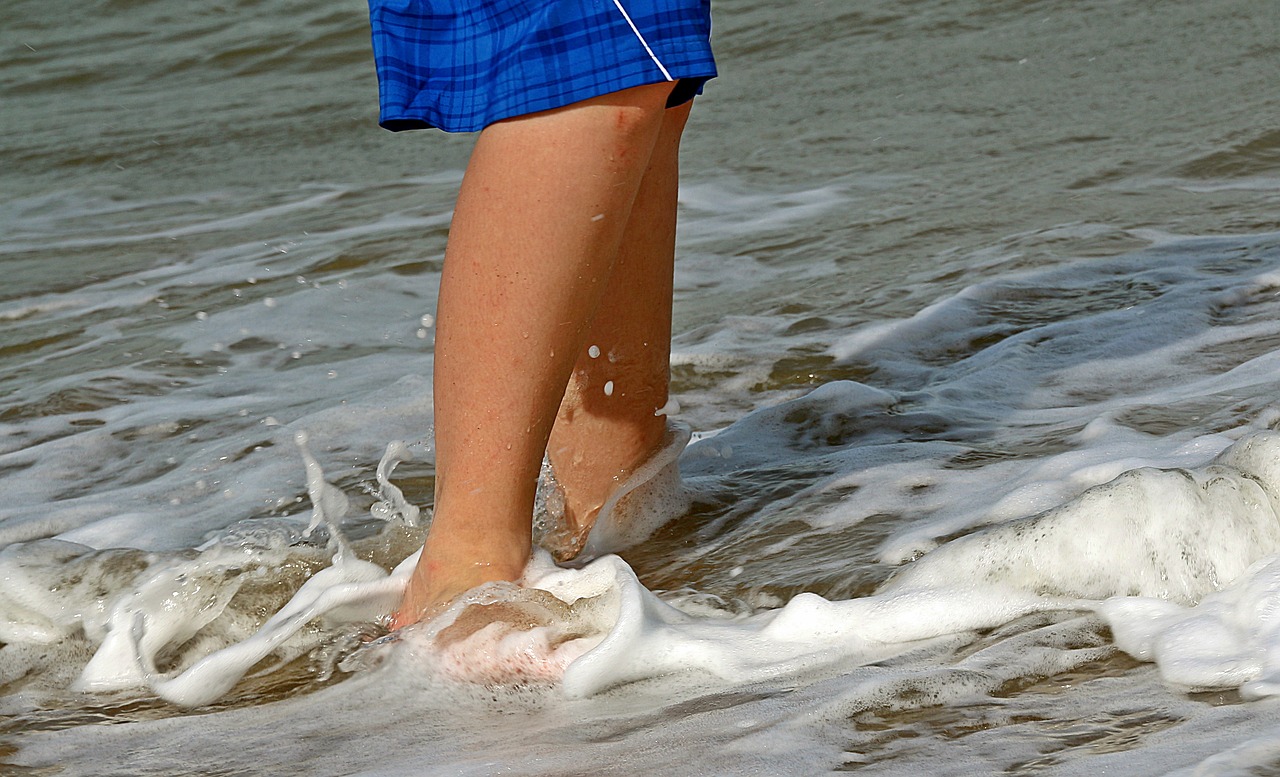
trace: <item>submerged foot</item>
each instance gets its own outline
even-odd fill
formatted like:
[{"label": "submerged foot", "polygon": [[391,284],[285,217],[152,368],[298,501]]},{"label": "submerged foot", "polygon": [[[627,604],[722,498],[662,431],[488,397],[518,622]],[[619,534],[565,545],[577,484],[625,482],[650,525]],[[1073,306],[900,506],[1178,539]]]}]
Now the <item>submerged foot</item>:
[{"label": "submerged foot", "polygon": [[475,594],[479,599],[460,609],[452,621],[434,636],[435,657],[440,673],[453,681],[495,685],[559,682],[570,663],[598,643],[599,637],[572,607],[544,590],[493,587]]},{"label": "submerged foot", "polygon": [[482,544],[471,543],[443,532],[429,534],[418,563],[409,581],[399,607],[390,619],[389,626],[393,630],[440,615],[458,597],[477,586],[496,581],[517,581],[522,577],[528,558],[527,545],[522,554],[518,551],[510,551],[505,558],[495,552],[503,549]]},{"label": "submerged foot", "polygon": [[594,498],[584,499],[560,482],[550,464],[544,465],[535,520],[535,541],[560,562],[581,557],[588,558],[629,547],[642,541],[663,524],[688,510],[688,498],[681,485],[677,460],[690,438],[690,430],[682,425],[670,424],[660,441],[643,456],[639,463],[624,470],[603,494],[596,490]]}]

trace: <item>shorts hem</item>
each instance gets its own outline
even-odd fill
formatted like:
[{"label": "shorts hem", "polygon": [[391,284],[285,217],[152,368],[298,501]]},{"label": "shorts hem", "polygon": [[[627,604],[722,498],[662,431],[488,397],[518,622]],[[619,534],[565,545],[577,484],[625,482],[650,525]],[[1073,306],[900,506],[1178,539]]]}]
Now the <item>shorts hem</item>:
[{"label": "shorts hem", "polygon": [[449,122],[430,111],[405,110],[394,114],[383,114],[379,120],[379,127],[394,132],[423,129],[438,129],[451,133],[465,133],[479,131],[496,122],[569,106],[575,103],[635,87],[668,82],[674,85],[666,107],[676,107],[690,101],[701,92],[706,82],[717,76],[716,70],[676,76],[669,80],[659,77],[636,77],[601,89],[599,84],[590,84],[574,89],[559,92],[553,97],[542,100],[537,103],[496,110],[480,119],[470,122]]}]

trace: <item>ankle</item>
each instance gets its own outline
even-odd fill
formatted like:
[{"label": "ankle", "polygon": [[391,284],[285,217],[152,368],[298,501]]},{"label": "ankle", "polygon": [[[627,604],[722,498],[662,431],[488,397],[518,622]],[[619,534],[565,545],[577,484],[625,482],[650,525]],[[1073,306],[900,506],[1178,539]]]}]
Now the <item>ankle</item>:
[{"label": "ankle", "polygon": [[548,452],[551,473],[563,493],[565,514],[575,523],[589,523],[614,490],[661,447],[665,436],[665,424],[662,418],[655,417],[647,424],[620,423],[610,419],[592,419],[586,423],[576,422],[568,433],[553,438],[559,445],[553,445]]},{"label": "ankle", "polygon": [[527,516],[514,529],[504,524],[482,525],[477,522],[450,522],[446,520],[433,521],[424,545],[423,554],[426,559],[452,569],[472,568],[492,570],[503,579],[513,580],[519,576],[528,560],[531,550],[531,535]]}]

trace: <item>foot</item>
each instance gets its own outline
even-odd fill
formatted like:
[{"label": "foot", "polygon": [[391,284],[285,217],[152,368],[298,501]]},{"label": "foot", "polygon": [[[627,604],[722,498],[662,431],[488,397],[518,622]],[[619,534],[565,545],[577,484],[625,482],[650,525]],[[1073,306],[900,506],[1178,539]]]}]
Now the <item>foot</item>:
[{"label": "foot", "polygon": [[509,591],[495,590],[496,599],[488,603],[474,603],[461,610],[453,621],[434,637],[436,667],[444,676],[458,682],[492,685],[556,683],[562,678],[567,666],[598,642],[574,614],[572,607],[546,592],[535,589],[520,589]]},{"label": "foot", "polygon": [[570,457],[551,458],[544,467],[539,487],[544,512],[535,518],[535,531],[539,536],[538,543],[560,562],[574,558],[580,553],[603,508],[610,498],[661,445],[661,437],[654,441],[630,441],[634,445],[619,444],[611,445],[605,450],[593,450],[590,456],[578,453]]},{"label": "foot", "polygon": [[416,568],[407,586],[399,607],[392,617],[389,625],[392,630],[440,615],[460,595],[482,584],[497,581],[518,581],[522,576],[530,554],[527,543],[521,548],[499,547],[497,543],[471,540],[464,534],[437,531],[434,524]]},{"label": "foot", "polygon": [[[622,549],[640,542],[659,526],[688,509],[688,499],[680,485],[677,461],[689,438],[688,428],[681,425],[673,425],[665,429],[662,437],[639,461],[608,480],[601,479],[587,484],[596,488],[577,491],[558,480],[552,464],[545,465],[539,487],[539,509],[535,522],[536,541],[561,562],[577,557],[587,550],[590,557]],[[580,475],[583,470],[577,469],[572,472]]]}]

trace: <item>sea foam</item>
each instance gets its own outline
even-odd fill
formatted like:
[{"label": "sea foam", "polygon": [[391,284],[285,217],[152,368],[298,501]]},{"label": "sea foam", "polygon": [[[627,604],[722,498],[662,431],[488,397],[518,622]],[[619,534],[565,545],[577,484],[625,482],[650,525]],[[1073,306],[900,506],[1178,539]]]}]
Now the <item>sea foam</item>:
[{"label": "sea foam", "polygon": [[[490,684],[535,682],[556,685],[568,697],[586,697],[626,683],[687,673],[721,684],[752,683],[824,667],[868,665],[926,646],[934,639],[990,629],[1036,612],[1096,611],[1110,624],[1119,646],[1139,659],[1155,661],[1169,682],[1195,688],[1237,687],[1250,698],[1280,693],[1280,564],[1273,557],[1280,549],[1280,433],[1256,432],[1244,436],[1214,460],[1197,469],[1134,469],[1044,513],[992,526],[952,540],[907,565],[874,595],[840,602],[802,593],[777,609],[717,617],[673,606],[645,588],[627,562],[608,554],[578,569],[560,569],[541,553],[528,568],[522,586],[488,587],[458,601],[445,615],[371,649],[396,651],[411,643],[427,669],[449,680]],[[221,613],[238,585],[202,586],[197,581],[230,568],[236,552],[226,548],[153,572],[141,556],[139,581],[109,612],[36,621],[34,611],[59,609],[26,605],[26,617],[12,617],[11,639],[49,639],[78,620],[101,644],[77,684],[89,692],[143,686],[180,705],[205,705],[230,689],[243,674],[311,621],[377,619],[392,608],[417,557],[406,558],[392,573],[353,556],[333,526],[333,563],[311,575],[292,598],[253,635],[233,642],[167,676],[155,670],[155,657],[165,645],[184,644]],[[41,564],[73,562],[80,548],[48,544]],[[314,466],[310,476],[318,506],[335,501],[320,477]]]}]

